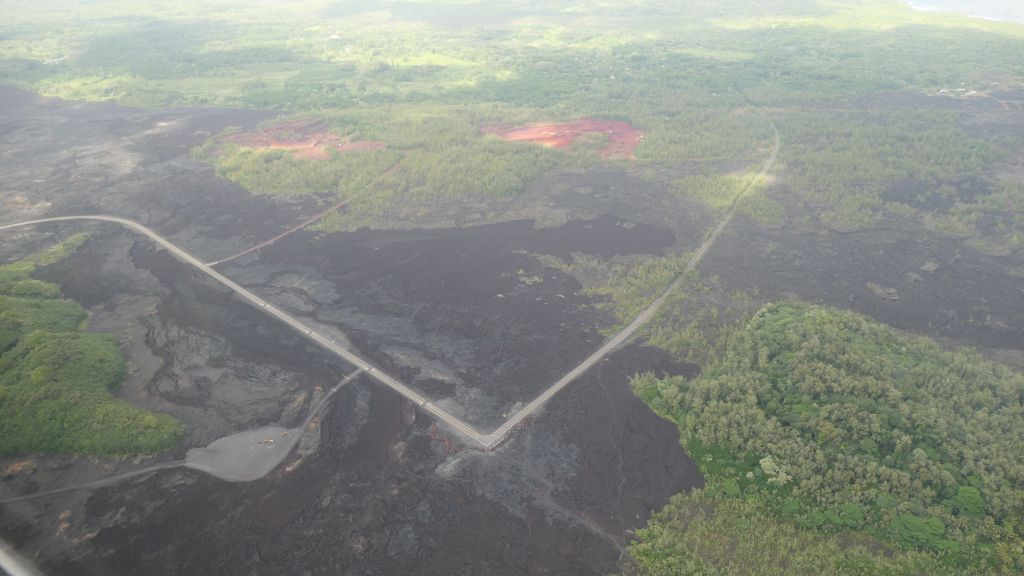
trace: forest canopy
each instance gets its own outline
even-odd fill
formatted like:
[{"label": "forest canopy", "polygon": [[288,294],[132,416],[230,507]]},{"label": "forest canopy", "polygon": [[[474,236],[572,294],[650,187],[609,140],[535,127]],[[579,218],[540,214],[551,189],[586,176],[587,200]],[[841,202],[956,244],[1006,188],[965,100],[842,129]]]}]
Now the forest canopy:
[{"label": "forest canopy", "polygon": [[59,286],[32,278],[37,265],[50,264],[71,252],[86,239],[79,235],[34,256],[0,267],[0,453],[41,452],[111,454],[152,453],[172,447],[183,434],[182,426],[170,416],[143,410],[113,396],[126,374],[125,362],[115,340],[108,335],[84,332],[87,311],[76,303],[62,298]]},{"label": "forest canopy", "polygon": [[[644,374],[633,381],[638,393],[659,412],[677,421],[686,450],[700,463],[709,481],[708,490],[680,496],[639,535],[633,551],[650,574],[669,573],[656,569],[666,557],[711,568],[724,559],[698,544],[700,532],[740,524],[723,519],[712,520],[693,510],[729,510],[758,519],[750,525],[781,522],[781,529],[823,534],[815,537],[824,551],[839,541],[827,542],[829,534],[853,534],[872,539],[879,551],[922,554],[898,570],[889,564],[891,552],[875,555],[854,554],[870,573],[1016,574],[1024,569],[1024,379],[1023,375],[969,350],[945,350],[926,338],[908,336],[854,313],[804,304],[771,304],[729,336],[718,358],[695,380]],[[721,498],[743,498],[748,504],[719,508]],[[692,522],[679,522],[680,513],[697,519]],[[734,538],[770,538],[745,534]]]}]

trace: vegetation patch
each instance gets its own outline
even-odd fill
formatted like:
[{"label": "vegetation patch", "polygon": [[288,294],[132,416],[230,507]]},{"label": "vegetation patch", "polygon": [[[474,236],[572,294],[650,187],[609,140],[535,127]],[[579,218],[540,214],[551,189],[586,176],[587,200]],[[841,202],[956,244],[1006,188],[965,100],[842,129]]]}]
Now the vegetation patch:
[{"label": "vegetation patch", "polygon": [[[619,332],[668,289],[672,282],[681,276],[685,270],[689,255],[673,254],[662,256],[641,255],[617,256],[607,261],[584,253],[573,253],[569,263],[547,255],[540,258],[545,264],[571,274],[579,280],[583,286],[582,293],[594,299],[596,308],[606,318],[601,332],[608,336]],[[690,284],[696,277],[692,275],[685,280]]]},{"label": "vegetation patch", "polygon": [[439,214],[449,219],[468,203],[507,199],[523,191],[529,182],[550,169],[588,162],[585,152],[554,150],[487,137],[479,132],[478,125],[493,121],[500,112],[432,106],[419,106],[397,110],[385,107],[315,114],[318,124],[337,134],[347,134],[352,142],[388,142],[387,148],[368,154],[332,154],[316,163],[299,159],[285,150],[245,147],[220,141],[231,136],[215,137],[193,152],[195,157],[214,164],[218,175],[238,183],[255,193],[276,196],[312,195],[332,203],[342,199],[348,200],[346,212],[324,220],[319,229],[327,231],[375,224],[378,217],[401,221],[422,218],[424,214]]},{"label": "vegetation patch", "polygon": [[737,212],[765,226],[780,226],[786,222],[786,210],[782,204],[768,195],[764,190],[758,189],[752,191],[740,200],[737,206]]},{"label": "vegetation patch", "polygon": [[1006,241],[1014,241],[1013,233],[1020,233],[1020,217],[1012,198],[1018,195],[1019,181],[1004,179],[994,194],[958,187],[968,174],[984,174],[993,164],[1006,160],[1007,152],[1017,146],[1002,137],[983,140],[964,133],[958,113],[942,110],[905,110],[898,114],[888,111],[850,109],[828,113],[788,110],[777,115],[780,131],[787,136],[780,158],[786,166],[787,186],[805,202],[819,207],[822,222],[831,228],[842,231],[870,228],[891,214],[920,218],[925,226],[945,235],[968,237],[978,234],[976,223],[981,213],[995,213],[1007,206],[1011,212],[1001,230]]},{"label": "vegetation patch", "polygon": [[[650,406],[679,423],[682,441],[708,478],[708,491],[680,497],[639,536],[633,551],[648,574],[665,574],[666,559],[704,568],[691,573],[1017,574],[1024,569],[1024,393],[1024,375],[967,350],[946,351],[928,339],[907,336],[851,312],[800,304],[769,304],[727,337],[721,352],[694,381],[643,374],[633,381],[637,392]],[[760,554],[752,543],[768,544],[785,532],[809,541],[808,554],[821,554],[820,561],[790,573],[784,558]],[[708,549],[707,531],[724,536],[736,528],[736,546],[751,546],[742,561],[733,565],[722,552]],[[696,523],[677,523],[680,510],[699,510]],[[867,547],[847,546],[843,542],[868,542]],[[763,535],[756,526],[775,527]],[[744,500],[721,507],[721,500]]]},{"label": "vegetation patch", "polygon": [[[685,197],[695,199],[710,208],[719,211],[725,211],[735,204],[745,192],[757,194],[761,197],[763,184],[759,180],[755,180],[757,173],[754,169],[738,173],[719,175],[702,175],[688,176],[676,181],[676,193]],[[766,202],[761,200],[762,205]]]},{"label": "vegetation patch", "polygon": [[0,267],[0,454],[43,452],[111,454],[152,453],[172,447],[184,433],[182,427],[172,417],[143,410],[113,396],[125,375],[125,364],[116,342],[109,335],[86,333],[83,329],[88,313],[77,304],[61,298],[59,286],[31,278],[36,266],[53,263],[72,251],[86,239],[83,234],[28,258]]},{"label": "vegetation patch", "polygon": [[639,531],[630,551],[638,562],[638,573],[650,576],[719,576],[739,574],[753,576],[829,576],[930,575],[953,574],[937,558],[925,552],[892,549],[871,538],[801,529],[791,522],[777,517],[758,498],[742,498],[737,483],[731,482],[674,496],[667,506],[652,518],[647,528]]}]

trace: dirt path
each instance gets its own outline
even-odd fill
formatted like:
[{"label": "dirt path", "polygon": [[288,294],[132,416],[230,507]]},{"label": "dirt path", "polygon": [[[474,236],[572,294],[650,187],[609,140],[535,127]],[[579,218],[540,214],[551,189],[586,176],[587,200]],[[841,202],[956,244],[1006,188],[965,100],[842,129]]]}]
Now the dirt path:
[{"label": "dirt path", "polygon": [[[271,245],[291,234],[307,227],[317,222],[327,215],[340,209],[349,203],[349,199],[344,199],[330,207],[314,215],[295,226],[267,240],[226,258],[208,263],[207,266],[215,266],[232,261]],[[398,169],[405,157],[404,154],[399,160],[369,183],[366,188],[369,188],[375,184],[381,179],[393,173]]]},{"label": "dirt path", "polygon": [[341,208],[347,204],[348,200],[344,199],[295,226],[265,241],[255,245],[236,254],[220,260],[208,263],[210,267],[232,261],[259,250],[276,242],[293,233],[303,229],[312,224],[318,221],[328,214]]}]

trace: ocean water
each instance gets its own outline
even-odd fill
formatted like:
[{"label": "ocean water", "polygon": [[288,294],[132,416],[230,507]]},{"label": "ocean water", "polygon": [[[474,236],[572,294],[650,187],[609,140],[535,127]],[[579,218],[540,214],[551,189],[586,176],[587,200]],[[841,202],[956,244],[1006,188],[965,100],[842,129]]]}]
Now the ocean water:
[{"label": "ocean water", "polygon": [[1024,23],[1024,0],[910,0],[908,4],[917,9],[961,13],[976,17],[1002,21]]}]

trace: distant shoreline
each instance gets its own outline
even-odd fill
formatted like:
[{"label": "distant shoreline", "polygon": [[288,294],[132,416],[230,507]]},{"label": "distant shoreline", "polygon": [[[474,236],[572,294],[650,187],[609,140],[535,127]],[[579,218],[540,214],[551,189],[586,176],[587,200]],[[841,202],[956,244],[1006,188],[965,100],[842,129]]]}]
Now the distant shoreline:
[{"label": "distant shoreline", "polygon": [[[999,22],[1005,22],[1019,24],[1024,24],[1024,9],[1018,14],[1005,14],[997,15],[972,12],[968,10],[978,10],[975,8],[958,8],[955,6],[935,6],[916,3],[911,0],[905,0],[905,3],[916,10],[930,12],[937,12],[961,14],[969,17]],[[926,2],[930,0],[923,0]]]}]

